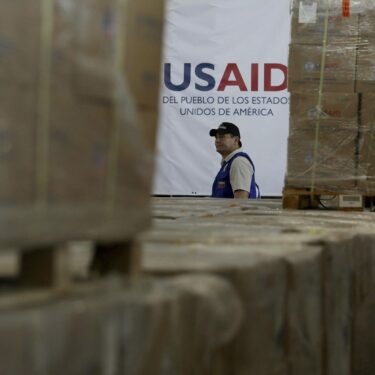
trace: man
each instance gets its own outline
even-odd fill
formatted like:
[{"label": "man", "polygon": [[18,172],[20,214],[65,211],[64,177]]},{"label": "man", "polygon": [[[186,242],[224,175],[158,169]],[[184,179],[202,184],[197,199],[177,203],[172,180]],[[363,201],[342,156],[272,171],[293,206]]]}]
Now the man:
[{"label": "man", "polygon": [[250,158],[246,153],[242,152],[242,144],[240,140],[240,132],[237,126],[232,123],[224,122],[216,129],[211,129],[209,133],[210,137],[215,137],[215,142],[216,150],[222,157],[222,166],[214,181],[212,189],[212,197],[221,198],[237,198],[246,199],[259,197],[258,187],[255,181],[255,168]]}]

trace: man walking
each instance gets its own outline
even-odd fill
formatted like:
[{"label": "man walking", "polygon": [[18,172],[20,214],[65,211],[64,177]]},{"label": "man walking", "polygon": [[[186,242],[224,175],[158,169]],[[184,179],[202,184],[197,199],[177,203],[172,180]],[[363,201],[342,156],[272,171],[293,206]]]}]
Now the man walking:
[{"label": "man walking", "polygon": [[215,137],[215,144],[216,150],[222,157],[222,161],[221,168],[214,181],[212,189],[212,197],[221,198],[233,198],[252,199],[259,198],[259,190],[255,180],[255,168],[250,156],[241,151],[242,144],[240,138],[240,132],[237,126],[229,122],[224,122],[216,129],[211,129],[209,133],[210,137]]}]

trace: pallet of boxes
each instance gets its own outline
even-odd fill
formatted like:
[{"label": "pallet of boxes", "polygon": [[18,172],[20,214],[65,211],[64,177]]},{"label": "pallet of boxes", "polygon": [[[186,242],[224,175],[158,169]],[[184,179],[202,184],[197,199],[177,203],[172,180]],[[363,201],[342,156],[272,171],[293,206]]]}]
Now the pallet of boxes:
[{"label": "pallet of boxes", "polygon": [[362,209],[366,202],[372,205],[375,194],[375,140],[373,132],[375,117],[375,72],[373,63],[375,58],[375,1],[355,0],[331,0],[309,1],[293,1],[292,13],[291,40],[289,48],[289,68],[288,85],[290,93],[290,116],[288,146],[288,162],[283,195],[283,208],[307,208],[323,206],[334,200],[334,207],[353,209]]},{"label": "pallet of boxes", "polygon": [[[46,249],[74,239],[91,240],[100,245],[114,243],[132,252],[133,240],[137,233],[150,226],[149,201],[153,148],[148,140],[139,110],[144,106],[145,98],[156,108],[160,61],[160,54],[147,59],[140,59],[142,51],[149,49],[147,43],[156,45],[154,50],[160,53],[162,27],[162,2],[158,2],[159,14],[134,2],[107,0],[84,1],[6,0],[2,5],[0,32],[1,47],[0,62],[1,95],[0,100],[1,121],[0,126],[1,151],[0,160],[0,246],[30,250],[23,252],[23,265],[27,268],[41,267],[24,271],[33,283],[42,278],[57,252]],[[141,79],[141,75],[152,77],[155,87],[150,89]],[[143,18],[154,19],[153,30],[148,30],[151,22],[138,21]],[[111,250],[113,254],[127,253],[125,249]],[[158,41],[148,39],[156,34],[160,34]],[[125,262],[125,255],[117,263]]]},{"label": "pallet of boxes", "polygon": [[[202,363],[224,336],[229,338],[237,327],[241,312],[239,303],[229,284],[211,276],[189,277],[161,281],[130,277],[138,273],[140,256],[136,236],[150,226],[150,194],[157,113],[164,7],[163,0],[2,0],[0,16],[0,265],[3,270],[1,255],[9,251],[19,254],[19,265],[13,283],[4,283],[0,274],[0,373],[16,375],[65,374],[112,374],[143,375],[184,374],[181,364],[187,367]],[[95,276],[77,283],[70,279],[71,266],[66,249],[71,241],[90,241],[96,249],[92,266]],[[209,318],[211,330],[187,328],[191,315],[202,321]],[[233,303],[219,310],[215,308],[222,298]],[[184,346],[184,342],[197,344],[195,352]],[[96,276],[108,273],[118,275],[105,278]]]}]

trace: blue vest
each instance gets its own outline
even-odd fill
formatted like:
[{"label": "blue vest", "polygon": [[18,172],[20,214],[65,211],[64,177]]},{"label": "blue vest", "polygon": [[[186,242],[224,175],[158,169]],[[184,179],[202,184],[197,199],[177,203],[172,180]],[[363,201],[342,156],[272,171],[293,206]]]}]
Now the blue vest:
[{"label": "blue vest", "polygon": [[249,199],[254,199],[259,198],[259,190],[257,185],[255,181],[255,168],[253,162],[247,154],[243,152],[239,152],[232,157],[228,162],[224,162],[214,181],[212,188],[212,197],[219,198],[234,198],[234,194],[230,182],[230,170],[232,163],[236,158],[240,156],[244,157],[248,159],[253,168],[253,173],[249,189]]}]

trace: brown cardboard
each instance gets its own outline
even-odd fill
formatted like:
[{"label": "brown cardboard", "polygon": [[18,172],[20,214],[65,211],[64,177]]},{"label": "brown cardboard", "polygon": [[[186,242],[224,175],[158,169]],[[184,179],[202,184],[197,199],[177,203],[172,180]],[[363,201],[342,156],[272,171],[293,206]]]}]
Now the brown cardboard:
[{"label": "brown cardboard", "polygon": [[[315,1],[317,0],[291,0],[291,7],[294,11],[298,11],[300,7],[301,3],[306,4],[310,4],[317,3],[317,14],[324,14],[328,11],[330,16],[334,15],[335,16],[342,16],[343,12],[343,6],[344,4],[342,0],[321,0]],[[351,7],[350,15],[354,14],[353,10],[356,10],[355,7]],[[354,5],[353,3],[349,5]]]},{"label": "brown cardboard", "polygon": [[158,112],[154,111],[147,111],[143,110],[145,111],[140,111],[139,115],[140,119],[141,126],[143,127],[144,131],[144,135],[146,139],[146,143],[149,148],[153,150],[156,146],[157,136],[158,114]]},{"label": "brown cardboard", "polygon": [[373,129],[375,125],[375,92],[374,94],[370,94],[366,93],[366,94],[361,95],[361,129],[369,131]]},{"label": "brown cardboard", "polygon": [[23,1],[5,0],[1,2],[0,23],[0,90],[6,89],[3,86],[19,86],[28,90],[32,87],[36,85],[40,54],[40,5],[41,1]]},{"label": "brown cardboard", "polygon": [[371,193],[375,193],[375,108],[374,104],[375,102],[375,95],[367,94],[363,94],[361,102],[361,113],[360,136],[358,146],[358,187],[363,191]]},{"label": "brown cardboard", "polygon": [[361,37],[365,37],[367,36],[371,37],[375,37],[375,11],[373,8],[372,10],[366,9],[366,11],[361,13],[359,16],[359,33]]},{"label": "brown cardboard", "polygon": [[341,130],[346,129],[357,129],[358,125],[358,94],[330,93],[324,93],[320,99],[321,107],[319,112],[318,108],[319,98],[318,94],[310,94],[292,93],[290,97],[290,130],[301,129],[314,129],[318,125],[331,128],[333,131],[337,129]]},{"label": "brown cardboard", "polygon": [[[358,35],[358,15],[352,15],[349,17],[344,17],[340,14],[333,14],[328,16],[327,42],[330,43],[335,44],[339,47],[343,47],[355,43]],[[322,45],[324,37],[324,26],[326,17],[324,13],[318,13],[317,18],[315,23],[303,23],[299,22],[298,11],[292,13],[291,34],[291,42],[295,44],[309,44]]]},{"label": "brown cardboard", "polygon": [[[113,71],[113,67],[120,63],[125,72],[129,88],[135,99],[137,106],[144,110],[157,110],[158,106],[162,39],[163,35],[164,9],[164,1],[153,1],[149,0],[135,1],[130,1],[121,16],[114,2],[108,8],[108,1],[103,0],[99,1],[93,7],[90,0],[83,0],[77,6],[77,11],[80,16],[76,27],[81,31],[77,35],[77,49],[74,56],[75,65],[75,81],[77,89],[83,94],[106,100],[111,99],[115,94],[116,77]],[[115,38],[120,38],[119,48],[115,52],[113,43]],[[122,23],[122,35],[118,36],[117,22]]]},{"label": "brown cardboard", "polygon": [[357,172],[358,186],[361,191],[366,192],[375,193],[375,156],[373,148],[375,144],[375,136],[374,131],[366,130],[360,131],[359,142],[359,159]]},{"label": "brown cardboard", "polygon": [[358,47],[357,67],[356,84],[356,91],[366,93],[375,93],[375,67],[374,63],[375,59],[375,34],[371,37],[360,37],[360,43]]},{"label": "brown cardboard", "polygon": [[93,203],[103,201],[105,197],[106,182],[108,175],[109,136],[113,124],[110,107],[106,103],[86,101],[81,100],[68,88],[61,84],[60,89],[52,97],[49,137],[50,149],[48,165],[49,169],[48,192],[50,202],[55,203],[73,202],[82,203]]},{"label": "brown cardboard", "polygon": [[[138,81],[136,69],[133,76],[139,90],[135,101],[124,77],[125,64],[119,65],[115,72],[116,53],[121,63],[121,50],[126,55],[127,47],[124,42],[124,50],[117,48],[113,25],[114,0],[84,0],[72,3],[66,8],[66,0],[55,0],[53,10],[53,31],[48,37],[52,44],[50,48],[44,48],[42,56],[51,58],[51,69],[40,69],[41,26],[47,19],[41,20],[40,0],[5,0],[0,15],[0,161],[0,200],[2,210],[8,210],[0,218],[0,246],[25,246],[69,240],[74,238],[98,240],[130,239],[150,224],[149,203],[152,173],[152,164],[156,119],[150,119],[149,126],[144,126],[136,112],[143,102],[150,105],[149,113],[157,114],[157,100],[156,93]],[[159,36],[139,33],[130,37],[137,41],[139,48],[147,50],[147,38],[153,42],[153,51],[161,50],[161,24]],[[135,16],[145,31],[153,18],[139,19],[142,9],[130,13],[129,9],[138,9],[138,2],[131,0],[128,8],[124,9],[124,19]],[[160,61],[149,58],[145,64],[159,76]],[[144,10],[146,15],[164,7],[161,0],[150,4],[150,10]],[[131,21],[123,25],[124,36],[128,34]],[[126,68],[127,75],[131,76],[134,65]],[[44,181],[41,189],[38,181]],[[119,93],[115,101],[114,92]],[[47,147],[40,147],[40,141]]]},{"label": "brown cardboard", "polygon": [[27,204],[33,201],[34,197],[35,171],[35,132],[34,121],[36,116],[35,101],[35,92],[23,89],[21,91],[18,86],[3,87],[0,90],[0,192],[0,203],[7,203],[12,202],[16,204]]},{"label": "brown cardboard", "polygon": [[288,85],[289,92],[318,92],[320,81],[323,80],[322,92],[337,92],[354,93],[356,54],[356,46],[348,46],[345,48],[338,48],[334,45],[327,45],[325,51],[325,68],[322,76],[321,71],[322,55],[323,49],[321,46],[311,45],[291,44],[289,50]]},{"label": "brown cardboard", "polygon": [[[355,185],[355,143],[357,135],[357,130],[337,130],[333,132],[330,128],[321,128],[316,141],[316,132],[313,130],[296,130],[291,133],[288,140],[288,163],[286,181],[286,187],[309,188],[320,189],[330,191],[342,191],[354,189]],[[313,176],[314,162],[315,160],[315,181]]]},{"label": "brown cardboard", "polygon": [[125,68],[129,81],[130,88],[136,99],[138,106],[145,110],[157,110],[158,106],[162,49],[164,10],[164,1],[144,0],[130,1],[129,10],[128,22],[125,57]]},{"label": "brown cardboard", "polygon": [[115,59],[120,52],[116,46],[116,38],[119,38],[121,47],[125,48],[125,41],[116,28],[116,23],[115,14],[118,13],[124,17],[125,10],[121,13],[114,1],[98,0],[93,3],[88,0],[84,0],[75,4],[75,11],[77,15],[74,33],[76,47],[72,56],[75,88],[82,95],[107,101],[111,101],[115,94],[116,74],[114,70],[115,66]]}]

